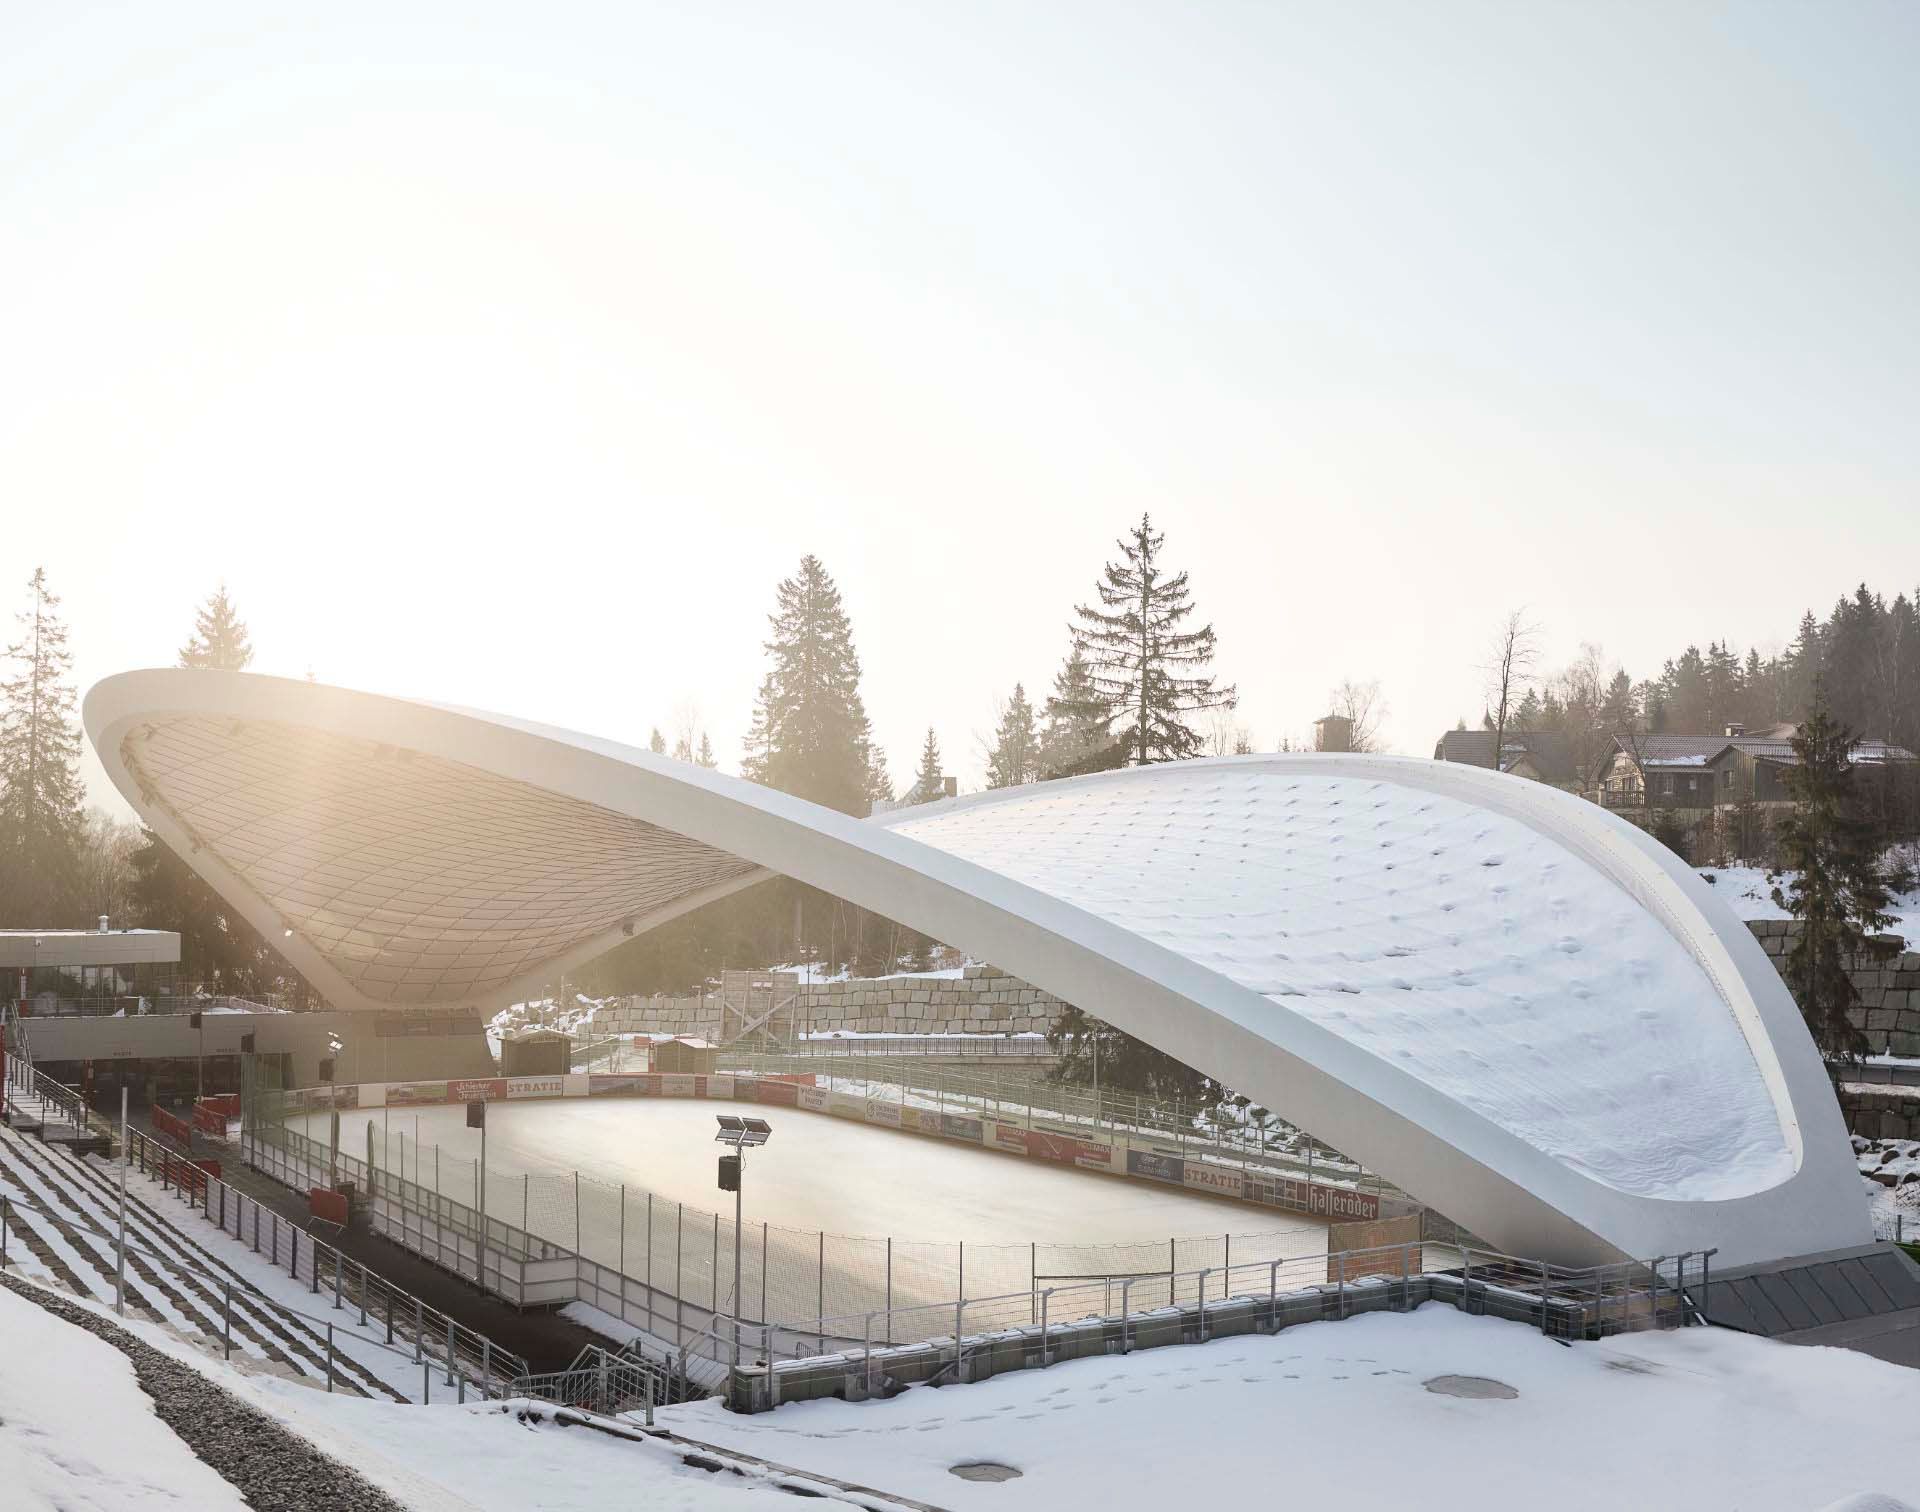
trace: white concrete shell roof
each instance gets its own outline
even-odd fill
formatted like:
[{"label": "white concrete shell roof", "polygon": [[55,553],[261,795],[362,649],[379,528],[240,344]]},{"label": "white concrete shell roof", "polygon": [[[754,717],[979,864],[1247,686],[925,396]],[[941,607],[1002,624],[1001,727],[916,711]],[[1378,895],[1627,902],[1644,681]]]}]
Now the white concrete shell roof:
[{"label": "white concrete shell roof", "polygon": [[1601,808],[1544,786],[1475,768],[1400,758],[1293,755],[1199,761],[1018,788],[857,820],[736,779],[621,745],[507,718],[252,675],[166,670],[109,677],[86,696],[84,722],[110,776],[147,822],[342,1008],[506,1003],[643,930],[774,874],[787,874],[964,948],[1209,1072],[1510,1250],[1565,1262],[1718,1249],[1721,1266],[1866,1241],[1869,1221],[1836,1102],[1798,1010],[1751,935],[1677,857]]}]

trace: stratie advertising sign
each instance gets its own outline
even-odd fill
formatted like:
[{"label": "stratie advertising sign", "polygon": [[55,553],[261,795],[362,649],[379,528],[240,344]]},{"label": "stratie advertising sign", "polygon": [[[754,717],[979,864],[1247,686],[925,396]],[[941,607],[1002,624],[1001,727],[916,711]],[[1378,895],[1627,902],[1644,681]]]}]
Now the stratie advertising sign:
[{"label": "stratie advertising sign", "polygon": [[1238,1169],[1195,1160],[1183,1162],[1182,1183],[1185,1187],[1235,1198],[1243,1195],[1243,1173]]},{"label": "stratie advertising sign", "polygon": [[517,1077],[506,1079],[506,1096],[510,1099],[535,1098],[550,1098],[563,1096],[565,1088],[565,1077],[557,1076]]}]

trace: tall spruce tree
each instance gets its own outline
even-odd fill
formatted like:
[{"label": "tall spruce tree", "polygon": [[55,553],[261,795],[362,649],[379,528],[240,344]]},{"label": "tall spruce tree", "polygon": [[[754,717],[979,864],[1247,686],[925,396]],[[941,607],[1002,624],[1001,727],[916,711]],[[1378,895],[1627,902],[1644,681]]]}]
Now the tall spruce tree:
[{"label": "tall spruce tree", "polygon": [[650,732],[648,747],[649,752],[656,755],[666,755],[667,748],[664,736],[658,727],[653,727]]},{"label": "tall spruce tree", "polygon": [[903,802],[911,804],[921,804],[935,801],[945,796],[942,758],[936,733],[930,726],[923,744],[922,754],[914,785]]},{"label": "tall spruce tree", "polygon": [[711,769],[717,768],[718,762],[707,734],[703,730],[701,737],[697,755],[694,759],[696,764],[704,768]]},{"label": "tall spruce tree", "polygon": [[1044,779],[1077,773],[1115,744],[1111,731],[1112,711],[1095,688],[1091,666],[1076,642],[1054,680],[1053,691],[1044,702],[1044,723],[1039,733],[1038,775]]},{"label": "tall spruce tree", "polygon": [[779,583],[769,639],[764,646],[772,661],[760,689],[742,763],[743,776],[853,815],[867,814],[869,723],[859,691],[861,668],[838,588],[819,560],[810,554],[803,558],[795,575]]},{"label": "tall spruce tree", "polygon": [[988,764],[988,788],[1003,788],[1035,781],[1039,775],[1039,745],[1033,709],[1020,683],[1016,683],[1012,696],[1002,712]]},{"label": "tall spruce tree", "polygon": [[1854,1060],[1865,1050],[1865,1038],[1847,1016],[1859,998],[1848,968],[1854,960],[1886,956],[1896,947],[1873,938],[1892,925],[1891,894],[1909,883],[1907,874],[1882,859],[1883,836],[1858,812],[1853,755],[1859,738],[1829,713],[1820,684],[1815,685],[1813,709],[1791,742],[1798,763],[1785,774],[1793,806],[1777,825],[1777,840],[1786,883],[1773,889],[1773,902],[1789,911],[1801,926],[1784,964],[1784,975],[1795,993],[1817,1043],[1830,1059]]},{"label": "tall spruce tree", "polygon": [[1130,765],[1186,759],[1201,752],[1204,737],[1187,722],[1187,716],[1212,709],[1235,707],[1238,693],[1232,685],[1220,685],[1204,670],[1215,657],[1215,634],[1210,624],[1193,631],[1179,628],[1192,610],[1187,572],[1166,575],[1158,560],[1165,534],[1153,532],[1148,514],[1119,543],[1123,559],[1107,563],[1096,587],[1101,607],[1077,605],[1076,642],[1091,664],[1093,690],[1122,723],[1120,739]]},{"label": "tall spruce tree", "polygon": [[29,606],[18,614],[21,636],[7,648],[8,675],[0,683],[0,918],[26,926],[76,923],[85,823],[79,766],[81,735],[74,717],[75,700],[66,628],[56,613],[60,600],[49,588],[43,567],[28,580]]},{"label": "tall spruce tree", "polygon": [[178,653],[178,665],[184,668],[201,668],[229,671],[243,671],[252,662],[254,654],[246,624],[239,617],[222,582],[214,594],[197,610],[195,633]]}]

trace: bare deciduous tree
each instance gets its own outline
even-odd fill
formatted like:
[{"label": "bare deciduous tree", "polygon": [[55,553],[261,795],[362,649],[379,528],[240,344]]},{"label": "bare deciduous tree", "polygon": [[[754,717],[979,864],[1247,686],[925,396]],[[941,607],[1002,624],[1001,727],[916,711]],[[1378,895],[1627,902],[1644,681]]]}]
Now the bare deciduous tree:
[{"label": "bare deciduous tree", "polygon": [[1516,702],[1530,684],[1539,653],[1539,627],[1527,620],[1524,607],[1507,613],[1493,636],[1487,662],[1483,664],[1487,702],[1494,724],[1493,769],[1501,770],[1505,735]]},{"label": "bare deciduous tree", "polygon": [[1207,731],[1206,744],[1208,754],[1213,756],[1244,755],[1253,753],[1251,731],[1235,719],[1230,709],[1214,709]]},{"label": "bare deciduous tree", "polygon": [[1371,753],[1382,749],[1384,724],[1388,706],[1382,695],[1378,679],[1359,682],[1347,678],[1330,693],[1330,707],[1332,714],[1349,720],[1348,749],[1355,753]]}]

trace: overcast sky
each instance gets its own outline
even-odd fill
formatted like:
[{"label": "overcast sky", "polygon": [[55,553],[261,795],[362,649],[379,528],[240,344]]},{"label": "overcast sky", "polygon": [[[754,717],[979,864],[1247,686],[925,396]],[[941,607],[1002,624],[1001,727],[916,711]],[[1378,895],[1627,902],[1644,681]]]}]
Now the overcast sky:
[{"label": "overcast sky", "polygon": [[996,697],[1047,686],[1114,537],[1145,508],[1164,526],[1261,749],[1304,733],[1342,677],[1382,681],[1394,746],[1421,755],[1458,716],[1477,717],[1483,644],[1504,610],[1529,604],[1557,664],[1594,639],[1641,677],[1690,638],[1776,645],[1806,604],[1822,608],[1864,575],[1889,594],[1920,581],[1920,106],[1920,7],[1910,3],[1003,4],[89,5],[8,3],[0,16],[0,602],[11,610],[35,564],[65,597],[80,681],[172,660],[199,600],[224,578],[253,630],[258,670],[490,708],[637,742],[694,699],[729,770],[747,724],[774,585],[810,550],[836,575],[851,611],[877,734],[903,779],[931,722],[963,787],[979,786]]}]

